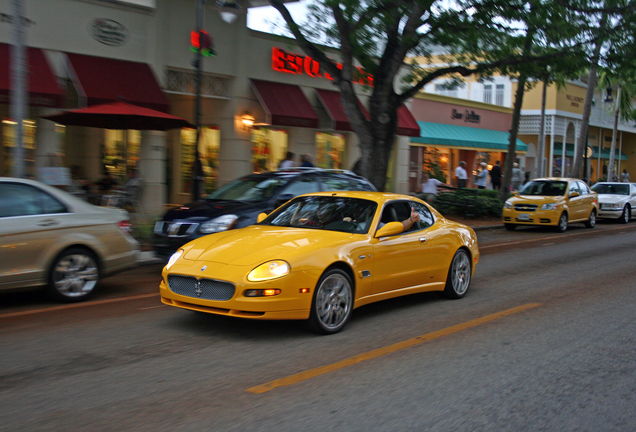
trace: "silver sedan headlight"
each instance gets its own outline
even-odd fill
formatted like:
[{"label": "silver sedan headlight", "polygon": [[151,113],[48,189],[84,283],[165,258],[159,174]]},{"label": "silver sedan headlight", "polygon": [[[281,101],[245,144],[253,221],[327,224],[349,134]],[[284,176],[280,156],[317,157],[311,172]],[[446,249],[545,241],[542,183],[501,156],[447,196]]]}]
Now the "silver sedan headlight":
[{"label": "silver sedan headlight", "polygon": [[622,204],[614,203],[602,203],[603,210],[604,209],[622,209]]},{"label": "silver sedan headlight", "polygon": [[544,204],[541,206],[541,210],[557,210],[558,206],[556,203],[547,203],[549,204]]},{"label": "silver sedan headlight", "polygon": [[511,202],[507,201],[504,204],[504,208],[507,209],[513,208],[512,207],[512,206]]},{"label": "silver sedan headlight", "polygon": [[216,218],[209,221],[201,224],[199,228],[199,232],[203,234],[209,234],[217,232],[225,231],[231,228],[235,221],[237,220],[238,216],[232,214],[228,214]]}]

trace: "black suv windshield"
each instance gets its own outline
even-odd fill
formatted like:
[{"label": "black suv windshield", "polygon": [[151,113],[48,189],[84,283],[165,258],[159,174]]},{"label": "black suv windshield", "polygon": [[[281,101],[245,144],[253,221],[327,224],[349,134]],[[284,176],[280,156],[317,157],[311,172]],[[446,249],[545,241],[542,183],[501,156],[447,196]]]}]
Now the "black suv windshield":
[{"label": "black suv windshield", "polygon": [[268,216],[261,224],[266,225],[285,227],[295,227],[363,234],[367,233],[377,208],[377,202],[362,199],[327,196],[309,196],[296,198]]},{"label": "black suv windshield", "polygon": [[591,189],[599,194],[606,194],[625,195],[629,195],[629,184],[608,184],[596,183]]},{"label": "black suv windshield", "polygon": [[240,178],[223,186],[208,196],[207,200],[233,200],[249,202],[259,202],[266,201],[272,197],[277,191],[291,180],[294,176],[272,176],[254,175]]},{"label": "black suv windshield", "polygon": [[526,184],[523,188],[518,194],[522,195],[555,196],[564,195],[567,188],[567,182],[563,181],[554,181],[541,180],[537,181],[532,181]]}]

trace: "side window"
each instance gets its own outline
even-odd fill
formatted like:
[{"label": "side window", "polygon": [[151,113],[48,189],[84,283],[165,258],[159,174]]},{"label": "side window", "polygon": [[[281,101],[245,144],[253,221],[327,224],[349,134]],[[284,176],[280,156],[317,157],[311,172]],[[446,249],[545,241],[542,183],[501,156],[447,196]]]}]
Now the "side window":
[{"label": "side window", "polygon": [[4,183],[0,185],[0,217],[22,216],[66,212],[67,210],[64,205],[47,193],[29,185],[13,183]]},{"label": "side window", "polygon": [[324,191],[344,191],[349,190],[349,183],[344,179],[336,176],[324,175],[321,180]]},{"label": "side window", "polygon": [[582,192],[580,192],[576,181],[573,181],[569,183],[569,187],[568,194],[573,194],[571,193],[576,192],[580,194]]},{"label": "side window", "polygon": [[355,191],[372,191],[374,190],[367,182],[355,179],[348,179],[348,183],[349,185],[348,190]]},{"label": "side window", "polygon": [[590,192],[589,188],[584,182],[578,181],[577,180],[578,187],[581,194],[582,195],[589,194]]},{"label": "side window", "polygon": [[417,229],[424,229],[429,227],[433,225],[435,221],[433,216],[431,212],[428,207],[423,204],[415,202],[410,202],[410,204],[419,215],[420,217],[420,222],[416,222],[413,226],[417,225]]},{"label": "side window", "polygon": [[290,194],[295,197],[296,196],[308,193],[316,192],[321,191],[316,177],[310,176],[303,176],[292,183],[285,188],[280,194]]}]

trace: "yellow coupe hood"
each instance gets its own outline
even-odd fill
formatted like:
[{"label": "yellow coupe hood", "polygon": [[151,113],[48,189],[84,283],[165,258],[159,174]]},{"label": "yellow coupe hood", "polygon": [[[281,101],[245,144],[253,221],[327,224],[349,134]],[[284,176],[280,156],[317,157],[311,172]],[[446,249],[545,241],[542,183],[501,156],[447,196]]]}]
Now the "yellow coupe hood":
[{"label": "yellow coupe hood", "polygon": [[255,265],[271,259],[288,259],[292,256],[302,253],[310,253],[318,249],[322,249],[327,245],[333,245],[345,241],[350,241],[352,234],[333,231],[326,231],[314,229],[290,228],[263,226],[251,226],[241,229],[212,234],[193,241],[194,245],[185,254],[184,259],[236,265]]}]

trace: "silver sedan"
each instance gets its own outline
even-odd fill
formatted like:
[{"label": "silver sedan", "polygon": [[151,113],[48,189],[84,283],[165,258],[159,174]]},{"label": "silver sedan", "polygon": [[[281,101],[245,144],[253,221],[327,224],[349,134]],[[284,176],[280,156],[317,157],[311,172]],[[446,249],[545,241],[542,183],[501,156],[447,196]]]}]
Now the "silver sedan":
[{"label": "silver sedan", "polygon": [[636,183],[604,182],[599,182],[590,188],[598,194],[599,204],[599,209],[598,218],[618,219],[621,223],[628,223],[633,215],[633,210],[636,205]]},{"label": "silver sedan", "polygon": [[75,302],[85,300],[94,292],[101,277],[135,266],[140,245],[131,235],[131,227],[128,214],[125,210],[105,208],[92,205],[61,190],[32,180],[0,177],[0,291],[10,291],[30,289],[44,286],[52,297],[62,302]]}]

